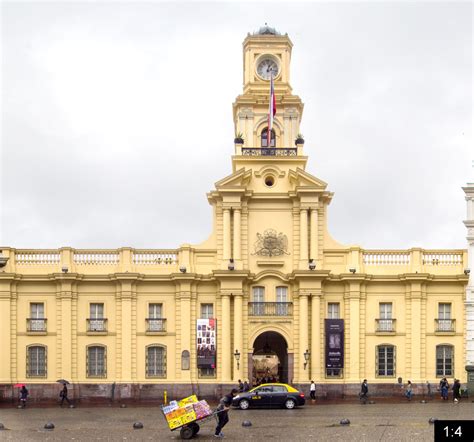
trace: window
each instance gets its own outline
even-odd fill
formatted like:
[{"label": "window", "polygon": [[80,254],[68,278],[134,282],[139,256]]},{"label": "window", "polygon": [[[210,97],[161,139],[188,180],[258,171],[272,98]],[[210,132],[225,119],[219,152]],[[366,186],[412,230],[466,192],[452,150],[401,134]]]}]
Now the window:
[{"label": "window", "polygon": [[279,316],[286,316],[288,313],[288,302],[287,304],[288,299],[287,294],[288,290],[287,287],[277,287],[276,290],[276,299],[277,303],[276,308],[276,315]]},{"label": "window", "polygon": [[87,349],[87,377],[106,377],[106,348],[103,346],[88,346]]},{"label": "window", "polygon": [[450,345],[438,345],[436,348],[436,376],[444,377],[445,376],[453,376],[454,371],[453,370],[454,351],[454,347]]},{"label": "window", "polygon": [[46,377],[47,375],[46,350],[46,346],[37,346],[35,345],[27,347],[27,377]]},{"label": "window", "polygon": [[391,377],[395,376],[395,347],[391,345],[381,345],[377,347],[376,355],[377,361],[376,360],[377,372],[377,376],[382,376]]},{"label": "window", "polygon": [[90,308],[89,331],[106,331],[105,321],[104,316],[104,303],[90,303]]},{"label": "window", "polygon": [[453,322],[451,318],[451,303],[439,303],[438,308],[438,322],[437,331],[453,331]]},{"label": "window", "polygon": [[214,317],[213,308],[213,304],[201,304],[201,319],[210,319]]},{"label": "window", "polygon": [[166,377],[166,348],[162,346],[150,346],[146,348],[146,371],[147,377]]},{"label": "window", "polygon": [[30,317],[27,322],[28,327],[28,331],[34,332],[41,331],[46,331],[46,322],[44,314],[44,303],[30,303]]},{"label": "window", "polygon": [[202,378],[215,378],[216,376],[216,372],[215,368],[199,368],[199,377]]},{"label": "window", "polygon": [[252,308],[252,312],[250,312],[254,315],[263,315],[265,306],[264,301],[264,287],[253,287],[252,294],[252,301],[253,303]]},{"label": "window", "polygon": [[267,137],[268,132],[268,128],[264,128],[261,133],[261,146],[262,148],[269,147],[275,147],[275,132],[272,128],[271,132],[271,135],[270,146],[268,146],[268,135]]},{"label": "window", "polygon": [[152,319],[161,319],[162,317],[162,304],[157,304],[153,303],[155,304],[149,304],[149,318]]},{"label": "window", "polygon": [[378,331],[393,331],[392,322],[392,303],[379,303],[379,312]]},{"label": "window", "polygon": [[339,319],[340,317],[340,304],[338,303],[328,303],[328,319]]},{"label": "window", "polygon": [[166,321],[162,315],[162,303],[150,303],[149,306],[149,315],[147,321],[148,326],[146,331],[153,332],[162,332],[166,331]]}]

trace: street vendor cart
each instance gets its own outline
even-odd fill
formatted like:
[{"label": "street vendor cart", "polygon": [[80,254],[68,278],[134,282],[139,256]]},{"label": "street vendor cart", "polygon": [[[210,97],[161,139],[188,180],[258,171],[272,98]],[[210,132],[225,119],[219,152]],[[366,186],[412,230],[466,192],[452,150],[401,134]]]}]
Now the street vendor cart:
[{"label": "street vendor cart", "polygon": [[171,401],[168,405],[160,407],[166,420],[169,428],[172,431],[180,430],[180,437],[183,439],[190,439],[196,435],[200,429],[200,425],[206,422],[213,421],[217,418],[218,411],[214,412],[205,400],[199,401],[195,394],[179,401]]}]

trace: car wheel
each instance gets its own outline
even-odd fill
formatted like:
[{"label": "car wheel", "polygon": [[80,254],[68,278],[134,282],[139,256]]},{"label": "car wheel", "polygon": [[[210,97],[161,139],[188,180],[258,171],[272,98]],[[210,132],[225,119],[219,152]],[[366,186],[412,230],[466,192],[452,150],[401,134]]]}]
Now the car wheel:
[{"label": "car wheel", "polygon": [[248,409],[250,404],[248,400],[244,399],[239,402],[239,408],[243,410],[244,410]]},{"label": "car wheel", "polygon": [[294,400],[292,399],[287,399],[284,404],[286,409],[294,409],[296,406],[296,404]]}]

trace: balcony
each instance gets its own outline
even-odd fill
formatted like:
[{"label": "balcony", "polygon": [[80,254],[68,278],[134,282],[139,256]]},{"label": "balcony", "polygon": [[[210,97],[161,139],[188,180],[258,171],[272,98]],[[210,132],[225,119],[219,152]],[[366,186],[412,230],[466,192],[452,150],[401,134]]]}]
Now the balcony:
[{"label": "balcony", "polygon": [[376,323],[376,333],[381,334],[394,334],[396,330],[395,327],[395,319],[387,319],[383,318],[385,319],[375,319]]},{"label": "balcony", "polygon": [[453,319],[435,319],[435,329],[436,333],[444,333],[442,334],[451,333],[455,333],[455,320]]},{"label": "balcony", "polygon": [[297,148],[242,148],[242,156],[277,156],[282,157],[297,156]]},{"label": "balcony", "polygon": [[86,320],[87,322],[87,332],[93,334],[106,334],[107,332],[107,319],[105,318],[90,318]]},{"label": "balcony", "polygon": [[47,332],[47,319],[45,318],[27,318],[27,331],[28,333],[37,334],[42,334]]},{"label": "balcony", "polygon": [[164,318],[146,318],[146,332],[152,334],[157,333],[161,333],[166,332],[166,319]]},{"label": "balcony", "polygon": [[249,316],[292,316],[293,312],[293,303],[289,302],[248,302],[249,312]]}]

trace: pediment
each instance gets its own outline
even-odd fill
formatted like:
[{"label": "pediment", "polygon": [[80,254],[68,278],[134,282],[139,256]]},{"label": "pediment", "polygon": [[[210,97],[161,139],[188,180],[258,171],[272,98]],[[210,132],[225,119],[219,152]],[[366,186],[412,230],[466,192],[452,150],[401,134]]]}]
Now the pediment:
[{"label": "pediment", "polygon": [[215,183],[216,190],[229,189],[242,188],[247,186],[250,181],[252,175],[252,171],[242,168],[228,176]]},{"label": "pediment", "polygon": [[316,190],[325,190],[327,187],[327,183],[319,179],[300,168],[295,169],[297,170],[289,170],[289,176],[290,182],[294,184],[296,188],[310,188]]}]

